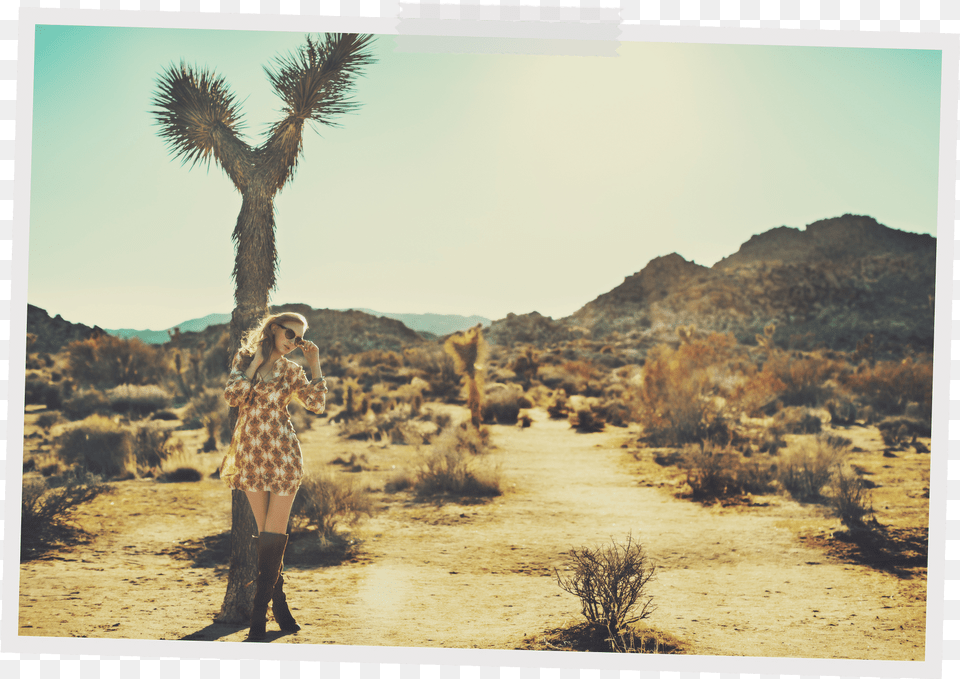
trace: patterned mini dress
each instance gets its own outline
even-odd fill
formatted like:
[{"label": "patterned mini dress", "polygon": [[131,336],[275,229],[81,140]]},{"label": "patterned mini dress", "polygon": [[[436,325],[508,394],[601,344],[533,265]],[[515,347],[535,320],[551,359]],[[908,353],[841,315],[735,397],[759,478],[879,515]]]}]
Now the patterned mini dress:
[{"label": "patterned mini dress", "polygon": [[301,449],[286,406],[293,400],[297,400],[308,410],[318,414],[324,411],[327,388],[324,379],[308,381],[304,368],[282,356],[276,361],[273,373],[265,381],[255,377],[253,384],[240,367],[242,358],[238,355],[234,362],[224,393],[227,403],[232,407],[239,407],[238,421],[231,444],[232,460],[228,471],[221,476],[230,488],[240,490],[269,491],[279,495],[292,495],[297,491],[304,473]]}]

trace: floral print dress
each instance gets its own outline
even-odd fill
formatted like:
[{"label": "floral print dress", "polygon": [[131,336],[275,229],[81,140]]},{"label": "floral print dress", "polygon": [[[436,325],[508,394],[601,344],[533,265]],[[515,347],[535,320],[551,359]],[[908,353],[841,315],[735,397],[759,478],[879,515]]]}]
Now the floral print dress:
[{"label": "floral print dress", "polygon": [[307,409],[318,414],[324,411],[327,388],[323,380],[308,381],[304,368],[282,356],[276,361],[272,375],[263,381],[258,378],[252,383],[241,368],[241,357],[237,355],[224,392],[227,404],[240,409],[237,426],[234,432],[230,452],[224,462],[221,477],[229,487],[239,490],[269,491],[279,495],[292,495],[297,491],[304,473],[300,446],[287,409],[289,402],[296,399]]}]

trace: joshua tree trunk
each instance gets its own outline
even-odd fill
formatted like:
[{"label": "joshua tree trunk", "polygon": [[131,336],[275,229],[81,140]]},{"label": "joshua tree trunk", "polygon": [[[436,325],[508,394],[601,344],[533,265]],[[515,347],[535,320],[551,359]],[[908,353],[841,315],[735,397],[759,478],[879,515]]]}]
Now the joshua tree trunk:
[{"label": "joshua tree trunk", "polygon": [[[253,181],[244,194],[242,205],[233,236],[236,247],[236,261],[234,273],[236,282],[235,297],[236,306],[232,314],[230,351],[231,361],[239,349],[244,332],[255,326],[269,312],[267,294],[274,284],[276,255],[273,201],[265,195],[260,182]],[[252,585],[258,576],[257,555],[252,538],[259,531],[244,491],[232,490],[231,553],[227,587],[222,607],[214,621],[222,623],[242,624],[249,620],[255,589]],[[239,412],[237,408],[230,408],[230,431],[235,428]]]}]

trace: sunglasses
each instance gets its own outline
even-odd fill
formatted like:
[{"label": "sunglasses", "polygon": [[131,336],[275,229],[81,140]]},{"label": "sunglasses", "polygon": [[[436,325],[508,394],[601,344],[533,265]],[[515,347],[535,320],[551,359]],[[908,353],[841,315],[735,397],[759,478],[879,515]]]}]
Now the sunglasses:
[{"label": "sunglasses", "polygon": [[298,337],[294,331],[278,323],[276,323],[277,326],[285,330],[285,335],[286,339],[290,340],[294,340],[295,345],[299,347],[303,345],[304,341],[302,337]]}]

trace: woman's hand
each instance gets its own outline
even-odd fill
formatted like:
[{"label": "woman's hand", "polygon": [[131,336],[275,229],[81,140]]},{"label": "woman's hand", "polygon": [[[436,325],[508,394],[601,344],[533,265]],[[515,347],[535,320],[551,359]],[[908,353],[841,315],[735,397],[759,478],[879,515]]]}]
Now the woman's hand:
[{"label": "woman's hand", "polygon": [[305,357],[311,365],[319,362],[319,349],[317,345],[310,341],[304,340],[302,347],[302,351]]}]

